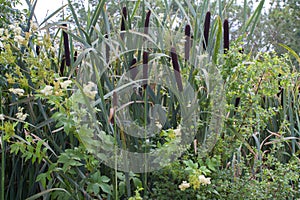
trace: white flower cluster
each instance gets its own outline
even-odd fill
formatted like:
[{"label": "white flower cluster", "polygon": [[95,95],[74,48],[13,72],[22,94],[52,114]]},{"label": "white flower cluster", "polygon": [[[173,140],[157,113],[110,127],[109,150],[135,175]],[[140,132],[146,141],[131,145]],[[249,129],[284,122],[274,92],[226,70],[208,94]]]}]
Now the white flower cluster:
[{"label": "white flower cluster", "polygon": [[17,88],[10,88],[9,91],[10,92],[19,96],[22,96],[23,95],[25,91],[23,89]]},{"label": "white flower cluster", "polygon": [[18,107],[18,113],[16,113],[17,120],[18,119],[23,121],[27,118],[28,114],[26,112],[24,115],[23,110],[25,108],[22,107]]},{"label": "white flower cluster", "polygon": [[201,175],[197,178],[199,178],[199,182],[203,185],[207,185],[212,183],[211,182],[210,179],[212,178],[207,178],[203,175]]},{"label": "white flower cluster", "polygon": [[188,188],[190,187],[190,183],[186,182],[188,181],[184,181],[179,185],[179,189],[183,191]]},{"label": "white flower cluster", "polygon": [[46,85],[45,88],[40,91],[40,92],[46,96],[48,96],[52,94],[53,92],[53,87],[49,85]]},{"label": "white flower cluster", "polygon": [[60,83],[60,87],[63,89],[67,89],[72,83],[72,81],[71,80],[67,80],[65,81]]},{"label": "white flower cluster", "polygon": [[97,85],[94,83],[90,81],[90,82],[87,83],[89,84],[84,84],[83,91],[85,94],[87,96],[92,99],[94,99],[97,93]]},{"label": "white flower cluster", "polygon": [[0,114],[0,120],[3,121],[5,119],[4,114]]}]

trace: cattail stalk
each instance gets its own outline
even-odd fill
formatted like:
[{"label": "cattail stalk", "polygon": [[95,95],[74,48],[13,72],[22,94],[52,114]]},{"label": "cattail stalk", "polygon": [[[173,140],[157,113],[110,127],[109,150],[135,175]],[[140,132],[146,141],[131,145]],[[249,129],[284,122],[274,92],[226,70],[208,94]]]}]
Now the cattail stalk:
[{"label": "cattail stalk", "polygon": [[178,56],[176,52],[176,50],[173,46],[171,49],[171,58],[174,71],[175,75],[176,82],[179,90],[181,93],[183,90],[182,81],[181,77],[179,64],[178,60]]},{"label": "cattail stalk", "polygon": [[223,46],[224,50],[225,55],[229,49],[229,24],[227,19],[225,19],[223,24],[224,38],[224,44]]},{"label": "cattail stalk", "polygon": [[204,36],[203,49],[206,50],[208,45],[209,33],[210,25],[211,17],[211,13],[208,11],[206,14],[204,26]]}]

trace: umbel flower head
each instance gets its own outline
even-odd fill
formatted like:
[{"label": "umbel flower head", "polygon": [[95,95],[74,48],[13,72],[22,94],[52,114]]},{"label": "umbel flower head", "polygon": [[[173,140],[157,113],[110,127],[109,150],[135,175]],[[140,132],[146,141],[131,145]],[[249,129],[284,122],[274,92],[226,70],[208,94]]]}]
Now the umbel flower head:
[{"label": "umbel flower head", "polygon": [[53,92],[53,87],[49,85],[46,85],[44,89],[41,90],[41,93],[47,96],[51,95]]},{"label": "umbel flower head", "polygon": [[179,185],[179,189],[183,191],[188,188],[190,187],[190,183],[186,182],[188,181],[184,181]]},{"label": "umbel flower head", "polygon": [[90,81],[89,80],[88,84],[84,84],[83,91],[85,95],[92,99],[94,99],[97,93],[97,85],[94,83]]},{"label": "umbel flower head", "polygon": [[9,91],[10,92],[19,96],[22,96],[23,95],[25,91],[23,89],[17,88],[10,88]]}]

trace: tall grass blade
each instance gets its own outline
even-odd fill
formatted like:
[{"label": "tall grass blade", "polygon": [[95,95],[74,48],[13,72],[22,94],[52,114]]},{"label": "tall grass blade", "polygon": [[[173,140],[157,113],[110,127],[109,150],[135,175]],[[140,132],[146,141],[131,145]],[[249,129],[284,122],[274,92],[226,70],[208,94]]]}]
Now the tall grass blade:
[{"label": "tall grass blade", "polygon": [[213,55],[213,59],[212,57],[213,63],[217,64],[217,62],[219,51],[221,46],[222,34],[222,22],[220,16],[217,16],[215,26],[217,26],[216,39]]}]

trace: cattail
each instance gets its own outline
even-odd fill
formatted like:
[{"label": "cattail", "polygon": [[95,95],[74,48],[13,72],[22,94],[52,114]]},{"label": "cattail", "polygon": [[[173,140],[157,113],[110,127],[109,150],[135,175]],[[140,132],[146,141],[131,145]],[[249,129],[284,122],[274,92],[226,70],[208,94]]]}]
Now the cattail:
[{"label": "cattail", "polygon": [[143,79],[144,79],[143,83],[143,87],[146,88],[147,86],[147,80],[145,79],[148,79],[148,61],[149,53],[146,51],[144,51],[143,54]]},{"label": "cattail", "polygon": [[182,92],[183,90],[182,82],[181,78],[180,69],[178,61],[178,56],[174,47],[172,47],[171,50],[171,56],[173,68],[174,69],[175,77],[179,91]]},{"label": "cattail", "polygon": [[133,59],[130,66],[130,71],[131,79],[134,80],[135,80],[136,77],[138,72],[136,66],[137,61],[136,58],[133,58]]},{"label": "cattail", "polygon": [[75,51],[74,56],[73,60],[74,58],[74,62],[76,62],[78,55],[78,53],[79,52]]},{"label": "cattail", "polygon": [[148,32],[150,20],[151,11],[149,10],[147,13],[144,26],[144,33],[147,34],[148,34]]},{"label": "cattail", "polygon": [[[109,55],[110,50],[110,46],[106,43],[105,47],[106,45],[105,50],[106,62],[108,63],[109,62],[109,58],[110,54]],[[106,40],[108,37],[107,33],[105,36]]]},{"label": "cattail", "polygon": [[185,27],[185,59],[186,61],[189,60],[189,55],[191,43],[191,35],[190,31],[191,31],[190,25],[187,24]]},{"label": "cattail", "polygon": [[36,47],[36,53],[38,57],[40,54],[40,46],[38,44]]},{"label": "cattail", "polygon": [[229,24],[227,19],[225,19],[223,24],[224,38],[224,44],[223,46],[224,50],[225,55],[229,49]]},{"label": "cattail", "polygon": [[[63,32],[64,47],[65,53],[65,58],[66,66],[70,66],[71,64],[70,52],[69,45],[69,40],[68,35],[64,30]],[[63,25],[67,30],[67,24],[63,24]]]},{"label": "cattail", "polygon": [[210,27],[211,13],[208,11],[206,14],[204,26],[204,39],[203,46],[204,50],[206,50],[208,45],[209,31]]},{"label": "cattail", "polygon": [[[121,28],[121,31],[125,31],[126,29],[125,22],[126,24],[127,16],[127,11],[126,7],[123,7],[122,12]],[[124,40],[124,33],[121,33],[121,39]]]}]

